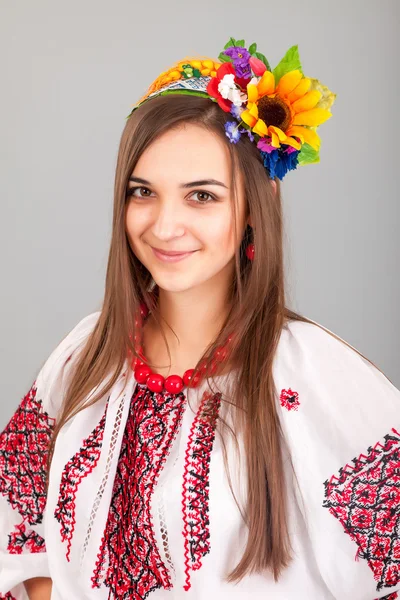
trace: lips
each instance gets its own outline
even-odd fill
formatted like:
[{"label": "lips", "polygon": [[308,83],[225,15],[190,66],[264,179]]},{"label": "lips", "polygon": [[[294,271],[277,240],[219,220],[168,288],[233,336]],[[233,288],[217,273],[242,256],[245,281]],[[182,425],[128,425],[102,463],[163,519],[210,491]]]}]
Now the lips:
[{"label": "lips", "polygon": [[179,251],[167,251],[169,252],[160,251],[153,247],[151,247],[154,255],[158,260],[164,263],[176,263],[186,259],[193,255],[196,251],[185,251],[187,252]]},{"label": "lips", "polygon": [[194,252],[194,251],[187,250],[173,251],[165,251],[161,249],[153,247],[152,247],[155,251],[161,254],[163,254],[167,256],[177,256]]}]

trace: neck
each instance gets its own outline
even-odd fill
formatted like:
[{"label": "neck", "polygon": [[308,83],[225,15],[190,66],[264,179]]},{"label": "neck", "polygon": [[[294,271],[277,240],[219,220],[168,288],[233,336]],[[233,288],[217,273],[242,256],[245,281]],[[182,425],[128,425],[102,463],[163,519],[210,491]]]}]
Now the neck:
[{"label": "neck", "polygon": [[[193,288],[180,292],[170,292],[160,288],[158,304],[160,313],[163,320],[160,328],[150,313],[143,328],[143,342],[145,357],[153,364],[152,370],[165,376],[174,373],[182,376],[183,372],[195,366],[207,347],[219,332],[227,315],[229,308],[227,300],[227,288],[216,290],[205,285],[200,288]],[[164,333],[167,340],[171,355],[171,368],[168,367],[169,361],[167,349],[162,335],[161,328]]]}]

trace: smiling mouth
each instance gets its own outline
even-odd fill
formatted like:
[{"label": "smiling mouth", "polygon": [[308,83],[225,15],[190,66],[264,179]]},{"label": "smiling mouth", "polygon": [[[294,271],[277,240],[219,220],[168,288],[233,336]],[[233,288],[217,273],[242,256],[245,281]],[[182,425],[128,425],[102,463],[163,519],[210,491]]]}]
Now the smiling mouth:
[{"label": "smiling mouth", "polygon": [[192,253],[197,251],[198,250],[189,251],[191,250],[173,251],[165,251],[161,249],[154,247],[152,247],[153,250],[161,254],[163,254],[169,256],[174,256]]},{"label": "smiling mouth", "polygon": [[167,252],[161,251],[151,246],[154,256],[159,260],[165,263],[172,263],[177,262],[189,257],[194,254],[198,250],[192,251],[181,252],[177,251],[171,251]]}]

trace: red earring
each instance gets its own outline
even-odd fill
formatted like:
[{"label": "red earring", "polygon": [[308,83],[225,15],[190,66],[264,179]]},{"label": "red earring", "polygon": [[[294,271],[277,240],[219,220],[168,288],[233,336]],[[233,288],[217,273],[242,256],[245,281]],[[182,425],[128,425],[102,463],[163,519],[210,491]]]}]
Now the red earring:
[{"label": "red earring", "polygon": [[246,248],[246,255],[249,260],[253,260],[254,258],[255,251],[255,247],[253,243],[250,243]]}]

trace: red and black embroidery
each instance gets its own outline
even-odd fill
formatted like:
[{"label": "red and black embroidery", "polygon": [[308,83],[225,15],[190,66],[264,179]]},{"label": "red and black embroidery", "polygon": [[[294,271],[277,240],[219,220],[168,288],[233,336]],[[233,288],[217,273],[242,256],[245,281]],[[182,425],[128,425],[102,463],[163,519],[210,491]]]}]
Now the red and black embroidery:
[{"label": "red and black embroidery", "polygon": [[70,562],[70,552],[75,526],[76,495],[80,484],[84,478],[90,474],[96,466],[100,456],[105,425],[108,401],[104,413],[99,423],[93,430],[87,439],[84,440],[80,449],[68,462],[65,466],[62,474],[57,505],[55,509],[54,516],[61,525],[61,538],[63,542],[67,540],[66,560]]},{"label": "red and black embroidery", "polygon": [[46,552],[45,541],[38,533],[27,527],[25,523],[21,522],[20,524],[16,525],[13,532],[8,535],[8,545],[7,549],[10,554],[22,554],[24,550],[26,550],[31,553],[35,553]]},{"label": "red and black embroidery", "polygon": [[325,500],[323,504],[341,523],[345,531],[359,545],[358,557],[366,559],[374,575],[378,591],[386,587],[392,587],[400,582],[400,538],[398,533],[400,526],[400,434],[393,428],[391,433],[385,436],[384,440],[369,448],[366,454],[362,454],[339,470],[339,476],[332,476],[330,480],[325,482]]},{"label": "red and black embroidery", "polygon": [[46,502],[46,473],[48,449],[55,422],[43,409],[42,401],[36,397],[35,382],[22,401],[6,427],[0,435],[0,493],[6,497],[11,506],[19,512],[30,525],[41,523]]},{"label": "red and black embroidery", "polygon": [[281,406],[286,408],[289,411],[293,410],[297,411],[300,404],[299,399],[299,395],[296,391],[292,391],[290,387],[288,390],[282,389],[280,396],[280,400]]},{"label": "red and black embroidery", "polygon": [[215,436],[215,431],[221,400],[221,394],[219,393],[213,395],[206,391],[203,395],[198,411],[191,426],[185,457],[182,506],[183,512],[183,522],[185,578],[184,588],[187,592],[191,588],[190,577],[190,571],[200,569],[203,557],[210,552],[209,507],[209,475],[211,455]]},{"label": "red and black embroidery", "polygon": [[154,590],[160,588],[171,589],[172,585],[169,572],[160,555],[156,542],[151,513],[151,500],[155,486],[180,426],[186,404],[186,399],[184,393],[174,394],[152,392],[145,386],[138,383],[131,400],[129,413],[124,432],[107,522],[92,579],[92,588],[100,587],[102,582],[110,589],[109,598],[143,600]]},{"label": "red and black embroidery", "polygon": [[376,600],[397,600],[399,597],[397,592],[395,592],[391,594]]},{"label": "red and black embroidery", "polygon": [[9,592],[7,592],[4,596],[1,592],[0,595],[0,600],[18,600]]}]

